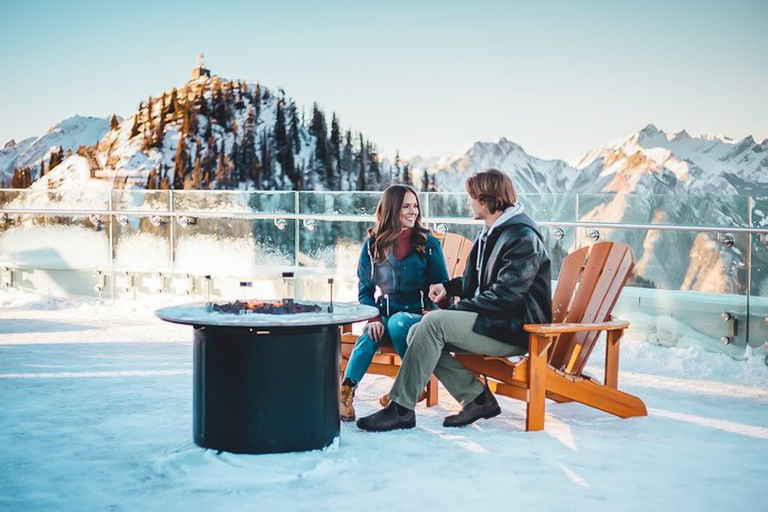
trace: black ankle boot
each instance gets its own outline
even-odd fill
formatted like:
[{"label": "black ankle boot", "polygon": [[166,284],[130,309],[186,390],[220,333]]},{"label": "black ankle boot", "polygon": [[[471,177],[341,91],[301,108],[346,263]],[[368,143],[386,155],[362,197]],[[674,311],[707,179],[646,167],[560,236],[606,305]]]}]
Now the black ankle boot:
[{"label": "black ankle boot", "polygon": [[468,425],[481,418],[489,419],[500,414],[501,410],[493,394],[486,385],[482,393],[471,402],[465,405],[461,411],[457,414],[446,417],[443,422],[443,426],[448,427],[458,427]]},{"label": "black ankle boot", "polygon": [[390,402],[388,406],[374,414],[361,418],[357,422],[358,428],[368,431],[377,432],[381,432],[399,429],[405,429],[414,428],[416,423],[414,411],[401,406],[395,402]]}]

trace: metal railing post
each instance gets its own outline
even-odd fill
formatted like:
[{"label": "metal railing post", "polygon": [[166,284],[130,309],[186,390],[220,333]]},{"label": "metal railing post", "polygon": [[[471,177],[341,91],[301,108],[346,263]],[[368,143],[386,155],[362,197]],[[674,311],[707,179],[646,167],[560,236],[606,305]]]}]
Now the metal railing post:
[{"label": "metal railing post", "polygon": [[175,259],[175,222],[176,218],[174,214],[174,197],[172,189],[168,191],[169,193],[169,211],[171,215],[169,222],[170,227],[169,228],[170,231],[169,236],[170,244],[169,249],[171,272],[173,272],[174,265]]},{"label": "metal railing post", "polygon": [[[300,221],[298,217],[294,220],[295,228],[294,253],[294,267],[295,271],[298,271],[299,263],[299,255],[300,245],[299,241],[300,233]],[[299,192],[295,190],[294,195],[294,214],[298,216],[300,212],[300,201]]]}]

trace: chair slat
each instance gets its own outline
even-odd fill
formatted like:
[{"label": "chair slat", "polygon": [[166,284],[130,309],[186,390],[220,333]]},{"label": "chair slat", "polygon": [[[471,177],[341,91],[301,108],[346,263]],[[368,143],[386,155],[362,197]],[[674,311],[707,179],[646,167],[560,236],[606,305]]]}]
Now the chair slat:
[{"label": "chair slat", "polygon": [[450,278],[463,275],[466,264],[466,260],[470,251],[472,246],[472,242],[460,235],[453,233],[447,233],[442,238],[442,248],[447,269]]},{"label": "chair slat", "polygon": [[[592,245],[589,249],[589,254],[585,263],[569,309],[563,321],[570,323],[582,323],[582,319],[601,275],[605,262],[609,255],[613,244],[609,242],[603,242]],[[557,369],[562,369],[569,361],[573,346],[575,337],[574,333],[567,333],[560,336],[552,350],[550,357],[550,364]]]},{"label": "chair slat", "polygon": [[[601,322],[608,319],[629,276],[634,266],[634,257],[628,246],[618,245],[613,248],[611,257],[608,261],[600,283],[600,292],[595,294],[594,304],[590,304],[584,320],[585,322],[594,321]],[[582,348],[571,371],[577,375],[582,372],[591,354],[600,332],[586,332],[581,341]],[[602,295],[601,301],[597,298]],[[589,320],[589,316],[595,319]]]},{"label": "chair slat", "polygon": [[574,292],[583,268],[586,257],[590,248],[585,246],[570,254],[564,259],[552,303],[553,314],[552,319],[552,323],[562,323],[570,307]]}]

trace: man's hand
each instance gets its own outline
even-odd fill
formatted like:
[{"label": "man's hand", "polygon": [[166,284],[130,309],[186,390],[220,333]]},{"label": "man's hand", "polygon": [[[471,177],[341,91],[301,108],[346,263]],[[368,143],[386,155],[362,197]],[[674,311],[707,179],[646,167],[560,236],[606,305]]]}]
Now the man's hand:
[{"label": "man's hand", "polygon": [[384,326],[382,322],[372,322],[367,324],[368,334],[373,340],[377,342],[377,343],[381,341],[384,333]]},{"label": "man's hand", "polygon": [[445,288],[443,284],[431,284],[429,291],[429,299],[436,303],[442,300],[447,297],[447,293]]}]

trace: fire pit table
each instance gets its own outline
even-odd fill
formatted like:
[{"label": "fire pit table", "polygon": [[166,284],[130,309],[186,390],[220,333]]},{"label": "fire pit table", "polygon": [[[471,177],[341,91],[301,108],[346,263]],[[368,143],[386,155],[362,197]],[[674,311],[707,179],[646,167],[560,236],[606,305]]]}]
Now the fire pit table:
[{"label": "fire pit table", "polygon": [[192,325],[194,329],[193,364],[193,440],[201,447],[236,453],[279,453],[318,449],[331,445],[340,433],[339,390],[340,356],[339,326],[374,318],[380,313],[375,307],[357,304],[333,304],[332,312],[328,313],[328,303],[317,302],[320,311],[291,314],[238,314],[212,310],[211,304],[202,303],[165,307],[156,311],[157,317],[170,322]]}]

